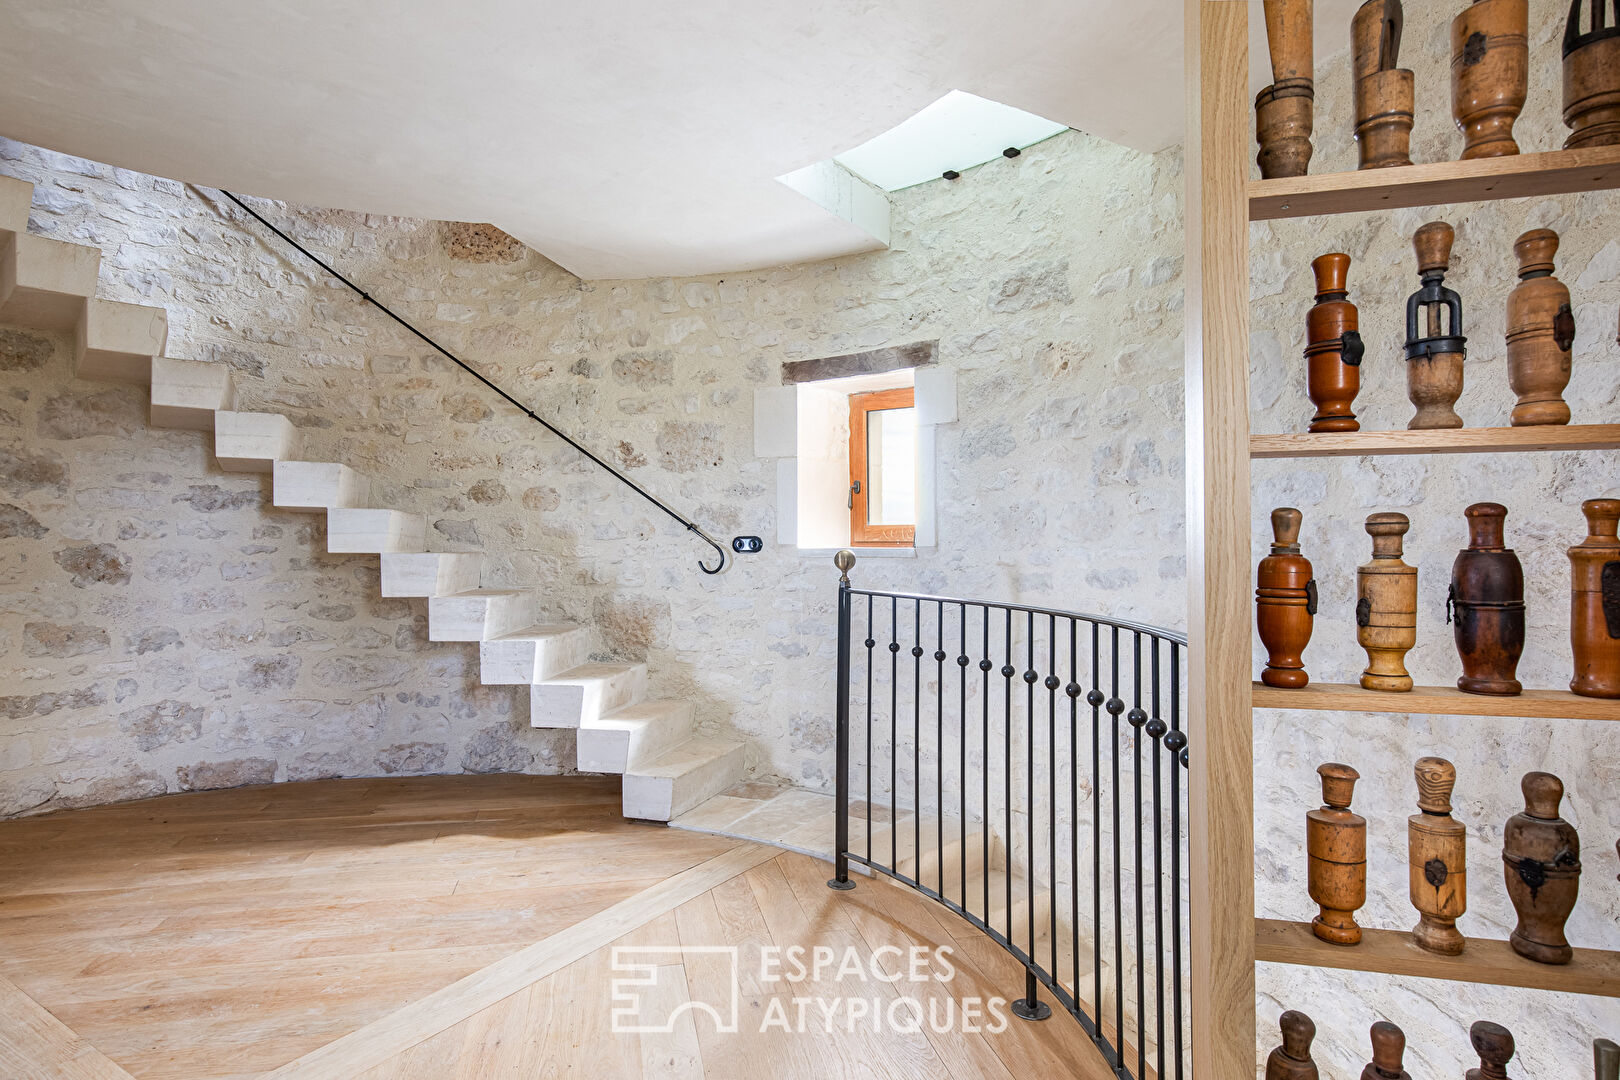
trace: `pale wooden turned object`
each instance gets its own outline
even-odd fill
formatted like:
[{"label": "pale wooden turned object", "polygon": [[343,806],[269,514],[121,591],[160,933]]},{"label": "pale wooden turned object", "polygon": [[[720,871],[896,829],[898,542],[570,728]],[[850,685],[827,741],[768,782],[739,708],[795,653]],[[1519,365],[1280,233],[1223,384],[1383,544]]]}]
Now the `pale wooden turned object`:
[{"label": "pale wooden turned object", "polygon": [[1324,806],[1307,812],[1308,885],[1310,898],[1319,905],[1319,913],[1312,921],[1313,932],[1320,940],[1339,945],[1356,945],[1361,939],[1361,930],[1353,915],[1366,901],[1366,820],[1350,810],[1353,787],[1360,774],[1347,764],[1327,763],[1317,768],[1322,784]]},{"label": "pale wooden turned object", "polygon": [[1594,1040],[1594,1080],[1620,1080],[1620,1046],[1605,1037]]},{"label": "pale wooden turned object", "polygon": [[1404,1034],[1400,1028],[1388,1021],[1378,1021],[1371,1026],[1370,1037],[1373,1051],[1372,1060],[1363,1070],[1360,1080],[1411,1080],[1410,1075],[1404,1070],[1403,1061],[1406,1042]]},{"label": "pale wooden turned object", "polygon": [[1319,1072],[1309,1052],[1316,1033],[1315,1023],[1305,1014],[1292,1009],[1282,1013],[1279,1019],[1282,1043],[1270,1052],[1267,1059],[1264,1080],[1319,1080]]},{"label": "pale wooden turned object", "polygon": [[1620,500],[1595,499],[1585,501],[1581,507],[1588,523],[1588,534],[1583,542],[1568,549],[1572,569],[1571,638],[1575,669],[1569,688],[1577,695],[1599,698],[1620,698],[1620,536]]},{"label": "pale wooden turned object", "polygon": [[1504,833],[1503,861],[1508,894],[1519,917],[1509,941],[1516,954],[1546,964],[1568,964],[1574,954],[1563,930],[1577,899],[1581,871],[1579,841],[1575,828],[1558,815],[1564,788],[1558,776],[1543,772],[1531,772],[1524,775],[1521,784],[1526,809],[1509,820]]},{"label": "pale wooden turned object", "polygon": [[1263,179],[1306,176],[1313,149],[1310,139],[1313,127],[1314,89],[1313,0],[1265,0],[1264,9],[1273,77],[1273,83],[1260,91],[1256,99],[1256,135],[1260,147],[1257,161]]},{"label": "pale wooden turned object", "polygon": [[1304,667],[1302,654],[1310,640],[1316,608],[1316,590],[1311,563],[1300,552],[1298,538],[1303,516],[1298,509],[1287,507],[1273,510],[1271,517],[1274,538],[1269,555],[1262,559],[1257,572],[1256,617],[1259,635],[1268,652],[1268,662],[1260,677],[1263,684],[1283,689],[1298,689],[1308,685],[1309,677]]},{"label": "pale wooden turned object", "polygon": [[1466,828],[1452,817],[1450,798],[1457,775],[1453,764],[1439,757],[1424,757],[1415,764],[1419,813],[1408,818],[1410,899],[1421,918],[1412,933],[1418,946],[1441,955],[1456,956],[1464,952],[1465,940],[1454,923],[1466,910]]},{"label": "pale wooden turned object", "polygon": [[[1463,422],[1453,407],[1463,391],[1466,338],[1462,334],[1461,300],[1455,292],[1443,285],[1454,240],[1454,229],[1446,222],[1429,222],[1418,229],[1414,236],[1414,248],[1422,287],[1408,299],[1406,357],[1408,397],[1417,410],[1407,426],[1409,430],[1462,428]],[[1442,314],[1449,316],[1449,327],[1442,323]]]},{"label": "pale wooden turned object", "polygon": [[1397,68],[1404,15],[1400,0],[1367,0],[1355,14],[1352,26],[1353,92],[1355,116],[1355,136],[1358,142],[1361,169],[1411,165],[1410,141],[1414,112],[1414,79],[1412,71]]},{"label": "pale wooden turned object", "polygon": [[1616,6],[1612,22],[1608,17],[1613,0],[1586,0],[1591,16],[1586,32],[1581,29],[1582,0],[1572,0],[1562,50],[1563,120],[1572,131],[1564,144],[1566,149],[1620,144],[1620,32],[1620,6]]},{"label": "pale wooden turned object", "polygon": [[1351,258],[1345,253],[1330,253],[1317,257],[1311,264],[1316,286],[1315,303],[1307,314],[1307,344],[1304,354],[1307,364],[1307,396],[1318,409],[1309,426],[1310,432],[1354,432],[1361,428],[1351,407],[1360,388],[1360,367],[1364,354],[1364,344],[1359,334],[1357,306],[1348,300],[1347,279]]},{"label": "pale wooden turned object", "polygon": [[1477,0],[1455,17],[1451,25],[1451,80],[1452,114],[1465,139],[1464,160],[1519,154],[1511,130],[1525,103],[1528,89],[1528,0]]},{"label": "pale wooden turned object", "polygon": [[1550,229],[1535,229],[1521,235],[1513,245],[1519,264],[1520,283],[1510,292],[1507,303],[1507,345],[1510,385],[1518,397],[1510,419],[1514,426],[1569,424],[1572,412],[1561,396],[1570,381],[1575,327],[1569,289],[1553,275],[1554,259],[1559,246],[1559,235]]},{"label": "pale wooden turned object", "polygon": [[1477,1021],[1470,1027],[1470,1043],[1480,1058],[1480,1068],[1467,1070],[1466,1080],[1508,1080],[1506,1066],[1515,1053],[1515,1041],[1510,1031],[1501,1025],[1488,1021]]},{"label": "pale wooden turned object", "polygon": [[1403,561],[1403,538],[1411,526],[1406,515],[1392,512],[1370,515],[1364,527],[1373,540],[1373,559],[1357,568],[1358,601],[1356,611],[1358,644],[1367,652],[1368,664],[1359,681],[1363,689],[1404,693],[1413,689],[1413,681],[1404,665],[1404,657],[1416,643],[1417,570]]}]

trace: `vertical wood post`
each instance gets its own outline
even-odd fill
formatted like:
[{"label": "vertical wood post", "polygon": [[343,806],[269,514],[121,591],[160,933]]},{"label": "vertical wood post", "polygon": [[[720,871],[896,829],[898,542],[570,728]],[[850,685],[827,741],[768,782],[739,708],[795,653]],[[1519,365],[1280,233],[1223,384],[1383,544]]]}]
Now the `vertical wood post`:
[{"label": "vertical wood post", "polygon": [[1188,492],[1191,987],[1193,1074],[1200,1080],[1254,1080],[1256,1072],[1254,985],[1253,790],[1249,488],[1249,282],[1246,183],[1249,174],[1248,5],[1244,0],[1186,0],[1186,66],[1188,113],[1186,153],[1186,444]]}]

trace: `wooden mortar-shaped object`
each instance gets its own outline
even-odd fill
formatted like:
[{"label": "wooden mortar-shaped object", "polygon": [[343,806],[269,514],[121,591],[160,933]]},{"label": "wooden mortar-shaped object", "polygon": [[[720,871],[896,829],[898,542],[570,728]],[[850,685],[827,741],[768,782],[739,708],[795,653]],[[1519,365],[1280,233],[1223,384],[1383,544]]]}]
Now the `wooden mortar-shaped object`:
[{"label": "wooden mortar-shaped object", "polygon": [[1466,1080],[1507,1080],[1506,1064],[1514,1057],[1515,1041],[1510,1031],[1501,1025],[1487,1021],[1477,1021],[1470,1027],[1470,1043],[1480,1058],[1480,1068],[1467,1070]]},{"label": "wooden mortar-shaped object", "polygon": [[1419,813],[1408,818],[1410,899],[1421,915],[1413,934],[1417,945],[1436,954],[1455,956],[1464,952],[1465,940],[1454,923],[1466,910],[1466,828],[1452,817],[1450,799],[1456,776],[1455,767],[1446,759],[1425,756],[1415,764]]},{"label": "wooden mortar-shaped object", "polygon": [[1414,109],[1414,73],[1397,67],[1404,15],[1400,0],[1367,0],[1355,14],[1352,26],[1353,92],[1355,116],[1355,131],[1362,169],[1409,165]]},{"label": "wooden mortar-shaped object", "polygon": [[1310,1049],[1316,1033],[1314,1022],[1304,1013],[1288,1009],[1278,1018],[1283,1043],[1271,1051],[1267,1058],[1264,1080],[1319,1080],[1319,1072],[1310,1054]]},{"label": "wooden mortar-shaped object", "polygon": [[1531,772],[1524,775],[1521,784],[1526,809],[1509,820],[1504,833],[1503,861],[1508,894],[1518,915],[1518,924],[1509,939],[1513,949],[1521,956],[1546,964],[1568,964],[1573,955],[1563,929],[1577,899],[1581,869],[1579,839],[1575,828],[1559,816],[1559,805],[1565,789],[1560,779],[1551,773]]},{"label": "wooden mortar-shaped object", "polygon": [[1307,316],[1307,346],[1304,353],[1307,364],[1307,392],[1317,411],[1309,426],[1310,432],[1352,432],[1360,429],[1351,407],[1360,388],[1359,370],[1365,351],[1358,329],[1357,306],[1347,300],[1347,277],[1351,257],[1341,252],[1318,256],[1311,264],[1316,284],[1316,302]]},{"label": "wooden mortar-shaped object", "polygon": [[1361,941],[1361,928],[1355,923],[1354,914],[1366,901],[1366,820],[1349,809],[1355,781],[1360,774],[1347,764],[1327,763],[1317,769],[1322,785],[1324,806],[1307,812],[1308,885],[1310,898],[1319,905],[1319,913],[1312,921],[1312,930],[1319,939],[1338,945],[1355,945]]},{"label": "wooden mortar-shaped object", "polygon": [[[1454,230],[1446,222],[1431,222],[1419,228],[1414,236],[1414,248],[1422,287],[1408,298],[1406,347],[1408,397],[1417,409],[1407,428],[1415,430],[1463,427],[1463,422],[1453,407],[1463,391],[1466,338],[1462,334],[1462,318],[1459,294],[1443,285],[1454,240]],[[1449,325],[1442,325],[1442,313],[1449,315]]]},{"label": "wooden mortar-shaped object", "polygon": [[1370,1034],[1373,1051],[1372,1060],[1363,1070],[1360,1080],[1411,1080],[1410,1075],[1404,1070],[1403,1060],[1406,1041],[1404,1034],[1398,1026],[1386,1021],[1378,1021],[1372,1025]]},{"label": "wooden mortar-shaped object", "polygon": [[1317,592],[1311,564],[1300,552],[1298,539],[1302,518],[1301,512],[1293,508],[1277,508],[1270,514],[1274,536],[1270,554],[1258,566],[1256,598],[1258,632],[1268,652],[1268,663],[1260,678],[1265,685],[1281,688],[1298,689],[1307,686],[1309,678],[1303,664],[1302,654],[1311,637],[1317,605]]},{"label": "wooden mortar-shaped object", "polygon": [[1594,1080],[1620,1080],[1620,1046],[1607,1038],[1594,1039]]},{"label": "wooden mortar-shaped object", "polygon": [[1454,636],[1464,672],[1457,685],[1467,693],[1495,695],[1518,695],[1523,688],[1515,676],[1525,639],[1525,614],[1523,572],[1517,555],[1504,544],[1506,508],[1496,503],[1477,503],[1466,508],[1470,538],[1468,547],[1460,551],[1454,563],[1448,603],[1448,621],[1454,622]]},{"label": "wooden mortar-shaped object", "polygon": [[1510,385],[1518,397],[1510,419],[1514,426],[1569,424],[1572,412],[1561,396],[1571,377],[1571,350],[1576,330],[1568,290],[1552,273],[1560,238],[1550,229],[1537,229],[1522,234],[1513,246],[1519,261],[1520,283],[1510,292],[1507,304],[1507,345]]},{"label": "wooden mortar-shaped object", "polygon": [[1563,43],[1563,119],[1572,132],[1564,144],[1566,149],[1620,144],[1620,0],[1592,0],[1590,22],[1584,34],[1580,25],[1583,0],[1572,0]]},{"label": "wooden mortar-shaped object", "polygon": [[1453,20],[1451,27],[1451,88],[1453,117],[1466,138],[1463,159],[1513,155],[1520,153],[1512,134],[1513,126],[1525,103],[1528,89],[1528,0],[1476,0]]},{"label": "wooden mortar-shaped object", "polygon": [[1585,501],[1581,507],[1588,523],[1588,535],[1582,543],[1567,549],[1572,568],[1571,640],[1574,654],[1574,673],[1570,686],[1574,694],[1599,698],[1620,698],[1620,538],[1616,538],[1620,519],[1620,500],[1596,499]]},{"label": "wooden mortar-shaped object", "polygon": [[1314,89],[1313,0],[1265,0],[1264,10],[1274,83],[1263,89],[1256,98],[1258,163],[1263,178],[1306,176],[1313,149],[1310,139],[1313,127]]},{"label": "wooden mortar-shaped object", "polygon": [[1365,529],[1373,539],[1373,559],[1357,568],[1358,600],[1356,614],[1358,644],[1367,652],[1368,664],[1360,678],[1360,685],[1367,690],[1402,692],[1411,691],[1414,682],[1404,666],[1404,657],[1416,643],[1417,569],[1403,562],[1403,538],[1411,526],[1406,515],[1394,512],[1373,514],[1366,520]]}]

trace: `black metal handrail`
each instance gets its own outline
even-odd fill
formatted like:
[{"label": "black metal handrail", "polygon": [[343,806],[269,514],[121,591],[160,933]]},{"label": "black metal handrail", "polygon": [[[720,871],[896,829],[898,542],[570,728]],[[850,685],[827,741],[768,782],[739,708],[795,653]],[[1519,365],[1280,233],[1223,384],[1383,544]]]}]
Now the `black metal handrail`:
[{"label": "black metal handrail", "polygon": [[625,485],[714,548],[720,561],[712,568],[700,561],[698,565],[705,574],[718,574],[726,564],[726,552],[717,541],[689,519],[680,514],[548,421],[363,289],[268,220],[228,190],[216,189],[229,200],[292,247],[415,336],[477,379],[495,393]]},{"label": "black metal handrail", "polygon": [[[1183,977],[1187,853],[1182,810],[1188,754],[1181,708],[1186,635],[1145,624],[1022,604],[859,589],[849,582],[854,553],[842,550],[834,560],[839,568],[835,875],[829,887],[849,890],[852,862],[900,882],[945,906],[990,936],[1026,968],[1024,996],[1012,1004],[1013,1015],[1035,1021],[1051,1014],[1038,995],[1041,985],[1076,1018],[1121,1078],[1158,1080],[1185,1080],[1189,1005]],[[864,846],[851,844],[852,774],[858,757],[864,765]],[[865,597],[864,686],[854,682],[856,599]],[[866,710],[864,740],[851,735],[851,711],[858,699]],[[1090,911],[1083,912],[1081,878],[1089,869]],[[932,839],[925,842],[925,818],[932,817]]]}]

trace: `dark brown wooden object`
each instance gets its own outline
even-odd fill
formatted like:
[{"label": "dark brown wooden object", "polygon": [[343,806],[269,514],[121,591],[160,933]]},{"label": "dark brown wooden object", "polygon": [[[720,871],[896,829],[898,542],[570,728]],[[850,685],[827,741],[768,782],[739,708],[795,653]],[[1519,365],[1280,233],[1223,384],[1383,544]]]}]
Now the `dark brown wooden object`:
[{"label": "dark brown wooden object", "polygon": [[1386,1021],[1378,1021],[1372,1025],[1370,1034],[1373,1051],[1372,1062],[1365,1067],[1360,1080],[1411,1080],[1410,1075],[1404,1070],[1403,1060],[1406,1041],[1404,1034],[1398,1026]]},{"label": "dark brown wooden object", "polygon": [[1414,106],[1414,79],[1412,71],[1397,68],[1404,14],[1400,0],[1367,0],[1354,15],[1352,30],[1353,93],[1355,116],[1355,131],[1362,169],[1409,165]]},{"label": "dark brown wooden object", "polygon": [[1442,283],[1449,266],[1455,230],[1446,222],[1430,222],[1419,228],[1413,237],[1421,288],[1409,297],[1407,307],[1407,339],[1405,347],[1409,399],[1417,409],[1407,428],[1415,430],[1463,427],[1463,421],[1453,407],[1463,391],[1466,338],[1463,334],[1460,296]]},{"label": "dark brown wooden object", "polygon": [[1308,887],[1311,898],[1319,905],[1319,913],[1312,921],[1313,932],[1321,940],[1340,945],[1355,945],[1361,941],[1361,930],[1353,915],[1366,901],[1366,820],[1349,809],[1358,771],[1347,765],[1329,762],[1317,768],[1322,784],[1324,806],[1307,812]]},{"label": "dark brown wooden object", "polygon": [[1456,16],[1451,25],[1451,84],[1453,117],[1465,136],[1463,160],[1519,154],[1511,130],[1525,103],[1528,89],[1528,0],[1477,0]]},{"label": "dark brown wooden object", "polygon": [[1581,507],[1588,523],[1588,534],[1583,542],[1568,549],[1572,570],[1571,640],[1574,656],[1574,674],[1569,687],[1574,694],[1599,698],[1620,698],[1620,536],[1620,500],[1596,499],[1585,501]]},{"label": "dark brown wooden object", "polygon": [[1465,1080],[1507,1080],[1506,1064],[1514,1057],[1515,1041],[1510,1031],[1501,1025],[1488,1021],[1477,1021],[1470,1027],[1470,1043],[1480,1058],[1480,1068],[1468,1070]]},{"label": "dark brown wooden object", "polygon": [[1571,349],[1576,331],[1568,288],[1553,275],[1554,259],[1560,242],[1557,233],[1546,228],[1523,233],[1513,245],[1519,264],[1520,283],[1510,292],[1507,304],[1507,344],[1510,385],[1518,397],[1510,419],[1514,426],[1570,423],[1571,411],[1561,396],[1571,377]]},{"label": "dark brown wooden object", "polygon": [[1578,832],[1558,815],[1564,788],[1560,779],[1551,773],[1531,772],[1524,775],[1521,784],[1526,809],[1509,820],[1504,833],[1503,861],[1508,894],[1518,915],[1518,923],[1510,938],[1511,947],[1521,956],[1546,964],[1568,964],[1573,954],[1563,929],[1577,899],[1581,868]]},{"label": "dark brown wooden object", "polygon": [[1258,163],[1263,178],[1306,176],[1313,149],[1310,139],[1313,127],[1314,87],[1313,0],[1265,0],[1264,10],[1274,83],[1262,89],[1256,99]]},{"label": "dark brown wooden object", "polygon": [[1515,676],[1525,639],[1525,614],[1523,572],[1516,553],[1504,546],[1506,508],[1497,503],[1477,503],[1466,508],[1470,546],[1460,551],[1454,563],[1448,603],[1448,619],[1454,623],[1454,637],[1464,672],[1457,685],[1464,692],[1494,695],[1518,695],[1523,688]]},{"label": "dark brown wooden object", "polygon": [[1304,353],[1307,364],[1307,393],[1317,410],[1308,429],[1313,432],[1351,432],[1360,430],[1352,406],[1360,387],[1359,371],[1365,349],[1358,330],[1357,306],[1347,299],[1347,277],[1351,257],[1342,253],[1329,253],[1318,257],[1311,263],[1316,285],[1316,301],[1307,316],[1307,346]]},{"label": "dark brown wooden object", "polygon": [[1595,1080],[1620,1080],[1620,1046],[1607,1038],[1594,1039],[1594,1072]]},{"label": "dark brown wooden object", "polygon": [[1367,653],[1368,663],[1360,678],[1360,685],[1367,690],[1410,692],[1414,682],[1404,666],[1404,657],[1416,643],[1417,569],[1403,562],[1403,538],[1411,526],[1406,515],[1394,512],[1373,514],[1366,520],[1365,529],[1373,539],[1373,558],[1357,568],[1357,642]]},{"label": "dark brown wooden object", "polygon": [[1319,1072],[1309,1052],[1316,1033],[1315,1023],[1305,1014],[1292,1009],[1282,1013],[1279,1019],[1282,1043],[1271,1051],[1267,1058],[1264,1080],[1319,1080]]},{"label": "dark brown wooden object", "polygon": [[1589,21],[1585,31],[1581,27],[1583,0],[1572,0],[1563,43],[1563,118],[1571,133],[1565,143],[1565,148],[1613,145],[1620,144],[1620,3],[1615,0],[1591,0]]},{"label": "dark brown wooden object", "polygon": [[1301,656],[1311,637],[1317,605],[1317,596],[1311,563],[1301,554],[1298,539],[1302,518],[1301,512],[1293,508],[1277,508],[1270,514],[1274,537],[1270,555],[1264,557],[1258,567],[1256,597],[1258,633],[1268,652],[1268,662],[1260,678],[1265,685],[1288,689],[1304,688],[1310,681]]},{"label": "dark brown wooden object", "polygon": [[1412,932],[1418,946],[1441,955],[1460,955],[1465,949],[1465,940],[1454,923],[1466,910],[1466,828],[1452,817],[1450,799],[1457,773],[1453,764],[1439,757],[1424,757],[1415,764],[1419,813],[1408,818],[1410,900],[1420,913],[1420,920]]}]

